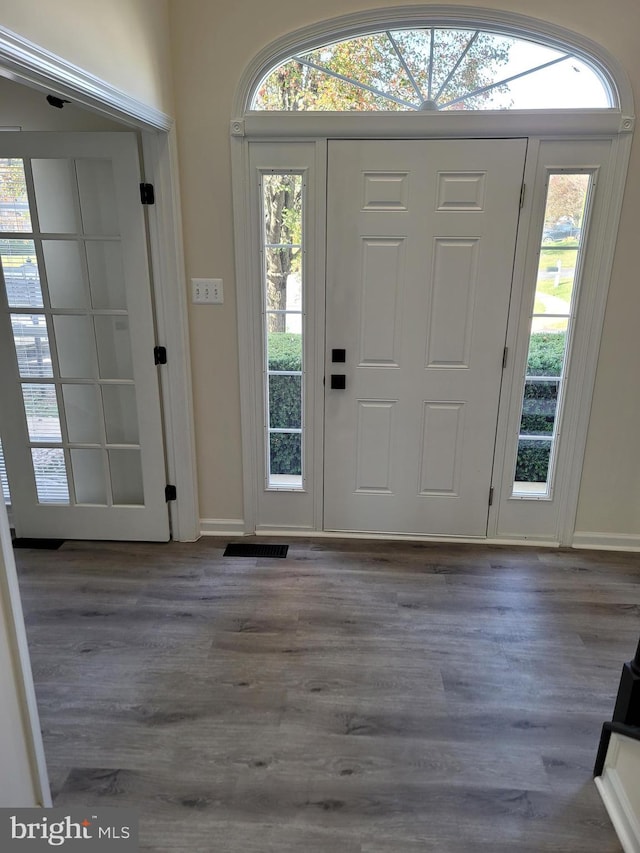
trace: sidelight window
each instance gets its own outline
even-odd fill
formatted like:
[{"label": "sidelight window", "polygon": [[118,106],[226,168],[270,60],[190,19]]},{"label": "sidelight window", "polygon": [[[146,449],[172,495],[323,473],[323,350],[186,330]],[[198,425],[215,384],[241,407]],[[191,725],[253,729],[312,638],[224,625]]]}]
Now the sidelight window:
[{"label": "sidelight window", "polygon": [[562,407],[570,343],[582,262],[592,174],[582,171],[559,171],[548,174],[544,224],[539,254],[536,287],[524,383],[513,494],[521,497],[544,498],[551,496],[554,462],[561,425]]},{"label": "sidelight window", "polygon": [[266,487],[270,489],[303,489],[304,429],[304,255],[303,211],[305,186],[302,173],[263,173],[261,181],[262,221],[262,265],[265,402],[265,431]]}]

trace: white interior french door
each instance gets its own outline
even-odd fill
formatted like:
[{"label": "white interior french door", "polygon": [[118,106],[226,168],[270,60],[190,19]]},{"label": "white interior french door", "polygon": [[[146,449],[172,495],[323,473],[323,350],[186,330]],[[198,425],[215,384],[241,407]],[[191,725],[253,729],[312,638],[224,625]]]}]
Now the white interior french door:
[{"label": "white interior french door", "polygon": [[163,439],[157,371],[154,361],[154,331],[144,215],[139,193],[140,173],[137,138],[131,133],[0,133],[0,257],[3,277],[0,283],[0,433],[11,495],[13,522],[18,536],[93,539],[167,540],[169,536]]},{"label": "white interior french door", "polygon": [[339,140],[329,142],[327,220],[327,346],[325,416],[324,527],[328,530],[484,537],[486,533],[503,358],[526,147],[526,139],[497,140]]}]

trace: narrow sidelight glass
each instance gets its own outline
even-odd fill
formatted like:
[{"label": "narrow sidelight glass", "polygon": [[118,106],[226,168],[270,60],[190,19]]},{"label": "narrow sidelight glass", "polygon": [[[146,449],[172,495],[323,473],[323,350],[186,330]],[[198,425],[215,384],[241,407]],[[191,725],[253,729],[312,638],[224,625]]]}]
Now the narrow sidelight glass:
[{"label": "narrow sidelight glass", "polygon": [[304,478],[303,464],[304,452],[304,242],[303,225],[304,183],[302,174],[288,173],[269,173],[262,176],[262,212],[263,216],[262,251],[263,331],[264,339],[266,487],[272,489],[302,489]]},{"label": "narrow sidelight glass", "polygon": [[580,278],[589,195],[592,179],[591,173],[563,171],[549,174],[548,178],[544,225],[542,234],[528,354],[524,382],[513,495],[520,497],[547,498],[551,495],[554,456],[556,451],[562,410],[562,401],[577,291]]}]

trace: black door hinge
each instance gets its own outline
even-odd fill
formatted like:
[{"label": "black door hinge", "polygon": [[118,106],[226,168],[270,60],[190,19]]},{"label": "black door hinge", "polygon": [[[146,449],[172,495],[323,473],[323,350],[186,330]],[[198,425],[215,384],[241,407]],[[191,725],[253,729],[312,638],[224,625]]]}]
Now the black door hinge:
[{"label": "black door hinge", "polygon": [[140,191],[141,203],[144,205],[151,205],[155,204],[155,198],[154,185],[150,183],[140,183]]},{"label": "black door hinge", "polygon": [[488,505],[491,507],[493,503],[494,493],[494,489],[495,488],[491,487],[489,493],[489,498]]},{"label": "black door hinge", "polygon": [[503,352],[502,367],[503,371],[505,369],[507,365],[508,353],[508,347],[505,346]]},{"label": "black door hinge", "polygon": [[165,490],[165,499],[167,502],[171,501],[175,501],[177,498],[177,490],[175,485],[166,485]]},{"label": "black door hinge", "polygon": [[167,352],[166,347],[162,346],[154,346],[154,359],[155,365],[162,365],[167,364]]}]

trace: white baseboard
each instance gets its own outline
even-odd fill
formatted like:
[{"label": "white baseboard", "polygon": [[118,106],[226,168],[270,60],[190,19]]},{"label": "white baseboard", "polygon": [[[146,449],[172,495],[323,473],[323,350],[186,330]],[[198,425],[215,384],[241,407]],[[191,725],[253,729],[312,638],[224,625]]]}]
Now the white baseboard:
[{"label": "white baseboard", "polygon": [[559,548],[559,542],[551,540],[513,539],[499,538],[423,535],[413,534],[314,530],[310,528],[266,527],[256,529],[255,535],[267,537],[275,536],[292,538],[297,537],[320,539],[373,540],[404,542],[418,542],[438,544],[459,544],[504,545],[518,547],[532,547]]},{"label": "white baseboard", "polygon": [[628,534],[618,534],[576,531],[573,536],[572,547],[579,548],[601,550],[616,550],[632,552],[636,552],[640,551],[640,535]]},{"label": "white baseboard", "polygon": [[[640,853],[640,816],[637,812],[640,766],[640,762],[637,742],[616,733],[612,734],[602,775],[594,780],[625,853]],[[635,805],[630,801],[630,795]]]},{"label": "white baseboard", "polygon": [[[525,547],[559,548],[559,543],[554,540],[506,538],[481,538],[445,536],[423,536],[419,535],[337,531],[320,531],[307,528],[284,527],[259,527],[254,535],[267,536],[374,540],[431,542],[435,543],[501,545]],[[628,534],[617,534],[582,532],[575,532],[572,544],[573,548],[626,551],[631,552],[640,552],[640,536]],[[241,536],[254,534],[246,534],[244,519],[210,519],[200,519],[200,536]]]},{"label": "white baseboard", "polygon": [[271,537],[274,536],[294,538],[294,537],[321,538],[327,535],[325,532],[316,530],[309,527],[299,526],[274,526],[276,525],[262,526],[257,525],[254,535],[259,536]]},{"label": "white baseboard", "polygon": [[200,532],[201,536],[245,536],[245,525],[243,519],[200,519]]}]

